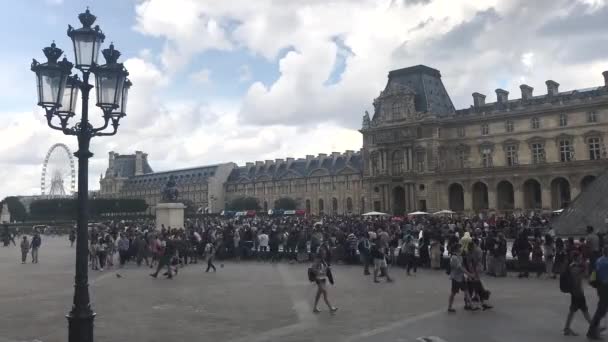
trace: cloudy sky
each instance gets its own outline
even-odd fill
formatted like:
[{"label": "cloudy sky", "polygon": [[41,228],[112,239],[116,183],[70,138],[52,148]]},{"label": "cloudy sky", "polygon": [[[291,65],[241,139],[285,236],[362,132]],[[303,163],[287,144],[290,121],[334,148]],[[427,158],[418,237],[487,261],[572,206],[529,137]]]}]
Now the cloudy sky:
[{"label": "cloudy sky", "polygon": [[[128,113],[115,137],[96,138],[92,144],[90,188],[98,189],[98,178],[107,165],[107,152],[131,153],[138,149],[147,152],[153,169],[162,170],[230,161],[239,162],[291,157],[361,148],[359,129],[364,110],[371,110],[372,102],[385,84],[389,70],[423,63],[438,69],[457,109],[472,105],[471,92],[487,93],[489,102],[495,99],[494,89],[501,87],[519,98],[519,84],[526,83],[535,88],[535,94],[546,93],[544,80],[553,79],[561,84],[561,90],[603,85],[601,72],[608,69],[608,1],[604,0],[176,0],[31,0],[11,2],[0,14],[0,40],[4,45],[0,66],[0,138],[0,198],[14,194],[39,194],[42,162],[49,147],[61,141],[76,151],[76,140],[46,127],[36,103],[34,77],[29,68],[31,58],[44,59],[40,49],[54,40],[73,61],[72,46],[66,34],[67,23],[76,26],[78,15],[88,4],[106,35],[106,46],[112,41],[120,51],[133,81]],[[99,118],[100,112],[93,110],[93,117]]]}]

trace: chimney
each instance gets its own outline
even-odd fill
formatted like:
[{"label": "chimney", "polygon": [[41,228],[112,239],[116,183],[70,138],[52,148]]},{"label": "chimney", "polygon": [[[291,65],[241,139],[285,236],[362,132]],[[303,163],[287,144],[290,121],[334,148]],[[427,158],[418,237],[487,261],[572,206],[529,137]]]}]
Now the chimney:
[{"label": "chimney", "polygon": [[314,155],[306,155],[306,160],[312,160],[316,157]]},{"label": "chimney", "polygon": [[485,105],[485,98],[486,96],[477,92],[476,92],[472,94],[474,103],[474,107],[476,107],[477,108],[482,106]]},{"label": "chimney", "polygon": [[135,176],[142,175],[143,175],[143,163],[144,159],[143,152],[141,151],[136,151],[135,154]]},{"label": "chimney", "polygon": [[109,169],[113,170],[114,167],[115,153],[112,151],[109,152],[108,167]]},{"label": "chimney", "polygon": [[255,164],[257,166],[263,166],[264,164],[264,162],[262,161],[256,161]]},{"label": "chimney", "polygon": [[547,94],[550,96],[554,96],[558,94],[559,83],[556,82],[552,80],[548,80],[545,82],[547,86]]},{"label": "chimney", "polygon": [[353,150],[347,150],[346,149],[345,154],[350,157],[351,156],[355,153],[354,152]]},{"label": "chimney", "polygon": [[602,74],[604,78],[605,86],[607,89],[608,87],[608,71],[604,71]]},{"label": "chimney", "polygon": [[323,153],[319,153],[321,154],[318,154],[318,158],[322,160],[323,159],[327,157],[327,154]]},{"label": "chimney", "polygon": [[501,88],[495,90],[497,97],[497,102],[501,104],[506,104],[508,101],[508,96],[509,92],[503,89],[499,89]]},{"label": "chimney", "polygon": [[331,154],[334,159],[335,159],[341,156],[341,153],[339,152],[332,152],[332,154]]},{"label": "chimney", "polygon": [[275,163],[278,164],[280,164],[284,162],[284,160],[282,159],[275,159]]},{"label": "chimney", "polygon": [[533,90],[534,88],[529,86],[525,84],[521,84],[523,85],[520,85],[521,92],[521,96],[522,100],[528,100],[532,98],[533,96]]},{"label": "chimney", "polygon": [[252,167],[254,166],[254,163],[252,162],[246,162],[246,167],[249,167],[247,168]]},{"label": "chimney", "polygon": [[274,163],[274,161],[272,160],[265,160],[265,164],[266,166],[273,165]]},{"label": "chimney", "polygon": [[287,158],[286,159],[288,165],[289,165],[296,159],[289,157]]}]

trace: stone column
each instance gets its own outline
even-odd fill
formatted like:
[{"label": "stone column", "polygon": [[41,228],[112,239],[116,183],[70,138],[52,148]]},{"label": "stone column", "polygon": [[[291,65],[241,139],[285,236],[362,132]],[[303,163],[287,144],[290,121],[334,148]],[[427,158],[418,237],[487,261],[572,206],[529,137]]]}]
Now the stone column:
[{"label": "stone column", "polygon": [[464,195],[464,211],[467,212],[472,212],[473,210],[472,196],[472,192],[469,187],[465,184]]},{"label": "stone column", "polygon": [[522,185],[518,183],[514,184],[514,209],[524,209],[524,197],[523,199],[524,194],[522,190]]},{"label": "stone column", "polygon": [[544,184],[542,185],[541,194],[542,208],[545,209],[551,209],[552,207],[551,191],[550,186],[545,186]]}]

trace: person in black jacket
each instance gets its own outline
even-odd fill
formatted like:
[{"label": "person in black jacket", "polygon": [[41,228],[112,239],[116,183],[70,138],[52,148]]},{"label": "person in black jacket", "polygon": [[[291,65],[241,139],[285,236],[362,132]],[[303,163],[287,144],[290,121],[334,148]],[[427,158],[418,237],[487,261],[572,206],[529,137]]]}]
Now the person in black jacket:
[{"label": "person in black jacket", "polygon": [[512,255],[517,258],[518,262],[519,275],[517,276],[520,278],[526,277],[527,279],[529,276],[529,266],[530,254],[532,247],[529,241],[527,236],[527,232],[525,230],[520,233],[518,237],[515,241],[512,248]]}]

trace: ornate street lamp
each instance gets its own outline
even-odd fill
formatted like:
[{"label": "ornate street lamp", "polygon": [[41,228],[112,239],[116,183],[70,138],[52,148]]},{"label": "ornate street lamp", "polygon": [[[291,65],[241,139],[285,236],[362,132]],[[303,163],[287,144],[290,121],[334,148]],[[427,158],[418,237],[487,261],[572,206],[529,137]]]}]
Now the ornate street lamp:
[{"label": "ornate street lamp", "polygon": [[[74,154],[78,159],[78,202],[75,289],[72,308],[67,317],[69,324],[69,342],[93,342],[93,323],[95,315],[91,308],[88,286],[88,161],[93,155],[89,150],[90,140],[95,136],[108,136],[116,134],[120,119],[126,115],[127,92],[132,83],[126,79],[128,73],[122,64],[117,62],[120,52],[114,49],[113,45],[102,51],[107,64],[101,65],[97,64],[101,44],[105,37],[98,26],[92,27],[96,18],[88,9],[78,17],[83,26],[75,30],[69,25],[68,36],[73,40],[75,56],[75,67],[82,72],[82,81],[76,75],[70,76],[73,65],[65,58],[57,62],[63,51],[54,44],[42,50],[49,61],[42,64],[34,60],[30,69],[36,73],[38,96],[38,105],[45,109],[48,126],[69,135],[77,136],[79,150]],[[104,123],[98,127],[93,127],[88,118],[89,94],[93,87],[89,82],[89,77],[92,72],[95,76],[96,84],[97,106],[102,109]],[[80,92],[82,97],[81,117],[71,126],[70,119],[76,116],[76,101]],[[112,129],[106,131],[111,121]]]}]

